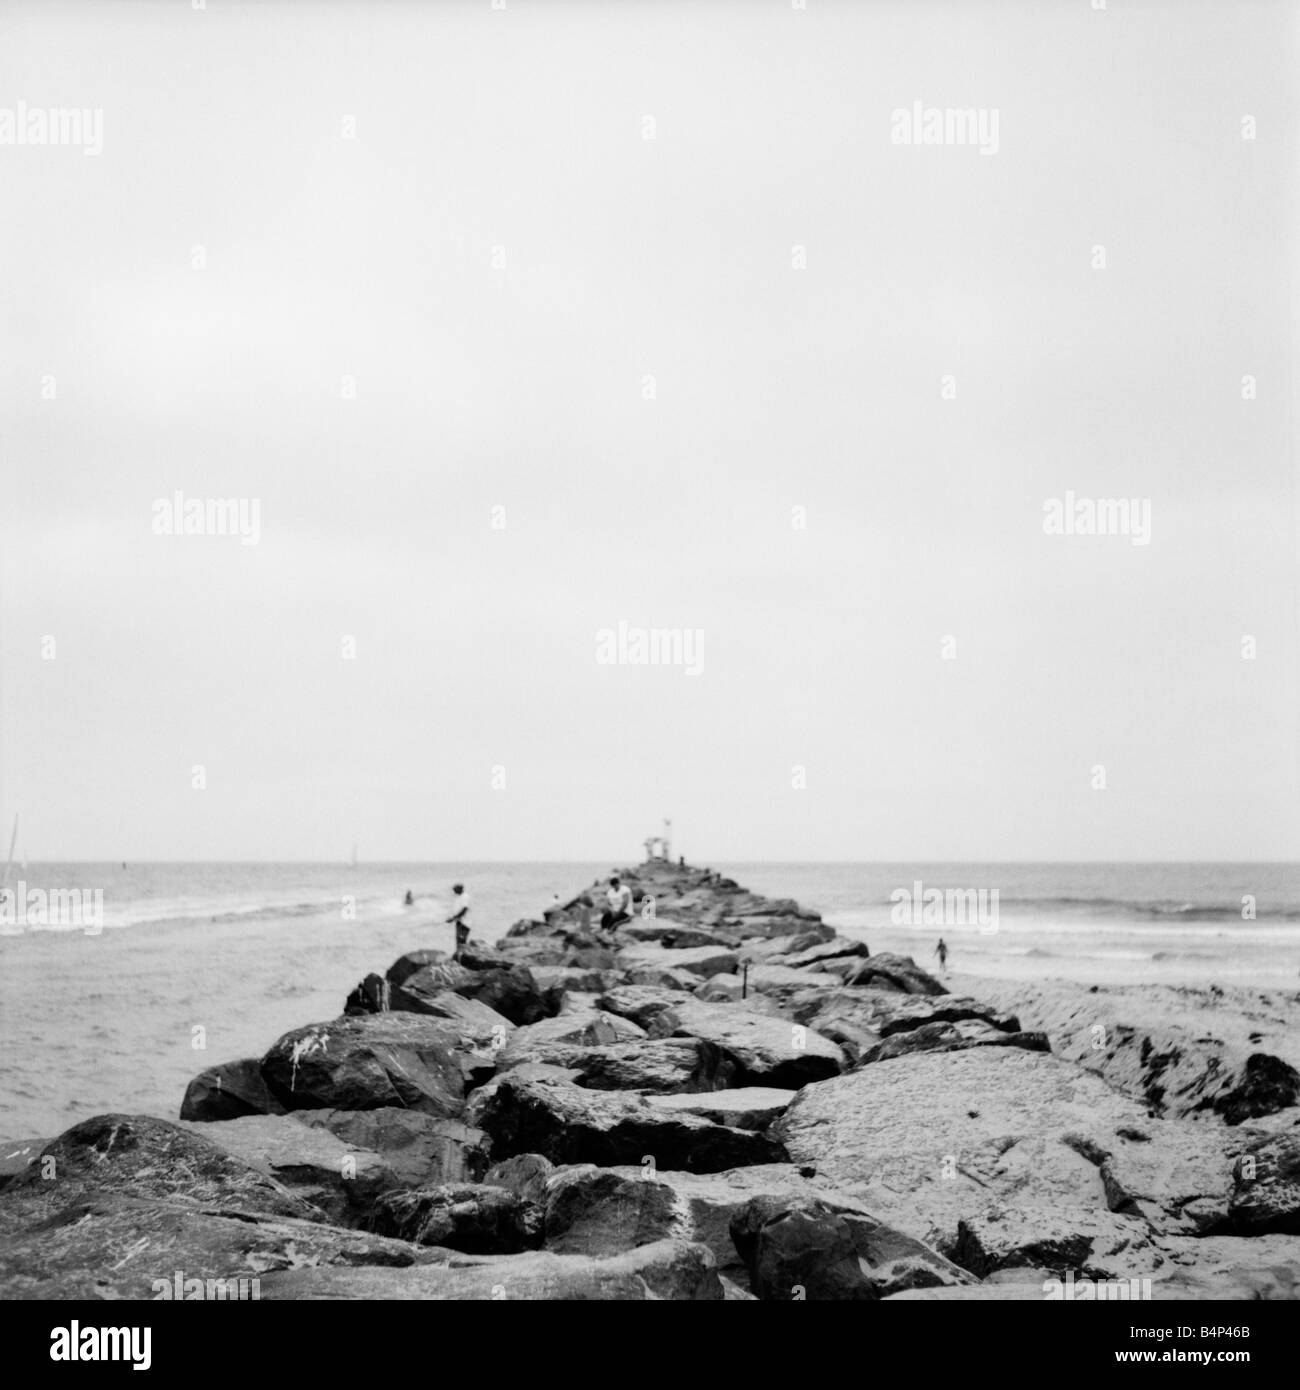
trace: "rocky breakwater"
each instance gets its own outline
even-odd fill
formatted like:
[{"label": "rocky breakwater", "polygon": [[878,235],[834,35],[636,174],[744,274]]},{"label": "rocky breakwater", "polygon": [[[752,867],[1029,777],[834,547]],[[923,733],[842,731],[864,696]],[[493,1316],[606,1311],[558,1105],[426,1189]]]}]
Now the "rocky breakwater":
[{"label": "rocky breakwater", "polygon": [[767,900],[712,872],[656,862],[625,871],[636,911],[611,934],[598,929],[603,883],[512,929],[493,946],[472,941],[458,962],[419,948],[358,984],[338,1018],[290,1031],[262,1055],[209,1068],[190,1083],[177,1119],[103,1115],[28,1149],[0,1178],[0,1292],[9,1297],[147,1298],[159,1279],[258,1280],[263,1299],[838,1299],[1044,1297],[1051,1280],[1150,1280],[1152,1297],[1294,1297],[1300,1284],[1300,1129],[1285,1093],[1254,1091],[1248,1118],[1210,1106],[1186,1115],[1135,1093],[996,1002],[952,993],[905,956],[873,955],[792,902]]}]

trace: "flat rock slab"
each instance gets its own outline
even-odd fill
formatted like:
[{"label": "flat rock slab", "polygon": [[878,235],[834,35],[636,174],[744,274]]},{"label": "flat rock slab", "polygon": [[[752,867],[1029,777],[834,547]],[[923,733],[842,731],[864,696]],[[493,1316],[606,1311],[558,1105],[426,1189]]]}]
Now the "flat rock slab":
[{"label": "flat rock slab", "polygon": [[14,1177],[0,1194],[0,1233],[22,1230],[49,1219],[73,1204],[122,1195],[206,1208],[319,1220],[322,1213],[259,1168],[191,1131],[191,1127],[145,1115],[106,1114],[75,1125],[45,1146],[41,1158]]},{"label": "flat rock slab", "polygon": [[698,1094],[666,1094],[649,1097],[651,1104],[667,1112],[696,1114],[714,1122],[742,1129],[763,1130],[786,1110],[795,1093],[784,1089],[764,1087],[741,1087]]},{"label": "flat rock slab", "polygon": [[957,995],[923,996],[836,985],[792,1000],[791,1011],[796,1020],[819,1027],[835,1019],[844,1019],[881,1039],[933,1023],[956,1023],[964,1021],[982,1021],[1006,1033],[1020,1031],[1019,1018],[972,998]]},{"label": "flat rock slab", "polygon": [[737,1086],[762,1085],[793,1089],[837,1075],[843,1060],[838,1046],[811,1029],[749,1011],[741,1004],[711,1004],[692,1001],[657,1014],[650,1027],[651,1035],[696,1037],[717,1051],[736,1069],[732,1084]]},{"label": "flat rock slab", "polygon": [[1017,1047],[1029,1051],[1050,1052],[1048,1037],[1042,1032],[1005,1032],[982,1021],[971,1019],[955,1023],[935,1022],[925,1024],[914,1030],[892,1034],[863,1053],[859,1064],[863,1066],[923,1052],[953,1052],[981,1046]]},{"label": "flat rock slab", "polygon": [[601,1009],[630,1020],[644,1030],[648,1030],[653,1020],[667,1009],[692,1002],[693,993],[674,988],[627,984],[607,992],[597,1001]]},{"label": "flat rock slab", "polygon": [[[1050,1055],[1009,1048],[976,1048],[949,1054],[925,1053],[875,1064],[803,1090],[769,1133],[784,1142],[794,1162],[813,1164],[828,1181],[858,1185],[878,1216],[953,1258],[959,1223],[986,1216],[994,1220],[1004,1207],[1048,1213],[1064,1207],[1095,1214],[1097,1231],[1145,1233],[1145,1221],[1111,1212],[1099,1167],[1123,1128],[1140,1129],[1149,1121],[1140,1108],[1088,1073]],[[1005,1251],[1006,1262],[1030,1263]]]},{"label": "flat rock slab", "polygon": [[493,1156],[498,1160],[521,1153],[537,1153],[558,1164],[591,1163],[605,1166],[652,1161],[655,1166],[705,1172],[783,1159],[781,1146],[752,1131],[718,1125],[693,1114],[671,1114],[656,1108],[641,1096],[584,1089],[547,1076],[521,1077],[512,1070],[472,1097],[469,1118],[493,1138]]},{"label": "flat rock slab", "polygon": [[[21,1233],[0,1242],[0,1291],[6,1299],[148,1300],[166,1295],[154,1285],[159,1280],[172,1290],[177,1271],[187,1280],[224,1281],[263,1279],[270,1271],[370,1264],[394,1268],[412,1265],[418,1257],[406,1243],[352,1230],[236,1210],[227,1211],[117,1196],[99,1196],[72,1204],[38,1230]],[[204,1298],[239,1297],[238,1290],[205,1290]],[[254,1296],[246,1285],[244,1297]]]},{"label": "flat rock slab", "polygon": [[617,934],[619,938],[631,943],[660,943],[666,948],[676,950],[703,947],[729,947],[731,942],[717,934],[675,919],[657,916],[652,918],[636,920],[619,928]]},{"label": "flat rock slab", "polygon": [[589,1089],[663,1095],[710,1090],[726,1078],[715,1078],[709,1071],[710,1059],[697,1039],[638,1039],[602,1047],[557,1043],[539,1051],[539,1059],[574,1072],[575,1083]]},{"label": "flat rock slab", "polygon": [[821,969],[828,961],[838,959],[844,960],[869,956],[869,950],[864,942],[837,937],[829,941],[819,943],[778,957],[773,963],[799,969],[810,968]]},{"label": "flat rock slab", "polygon": [[326,1129],[351,1149],[364,1149],[379,1153],[395,1176],[394,1186],[407,1187],[481,1181],[490,1164],[488,1135],[461,1122],[401,1108],[387,1107],[364,1111],[312,1110],[294,1112],[294,1119],[301,1124]]},{"label": "flat rock slab", "polygon": [[662,970],[684,970],[705,980],[715,974],[735,972],[738,960],[737,952],[726,947],[708,945],[682,949],[668,949],[652,943],[632,945],[619,951],[615,959],[616,966],[627,971]]},{"label": "flat rock slab", "polygon": [[593,1048],[646,1037],[645,1030],[627,1018],[600,1010],[575,1009],[517,1030],[497,1056],[498,1070],[506,1070],[525,1062],[553,1062],[556,1052],[566,1047]]},{"label": "flat rock slab", "polygon": [[399,1106],[456,1119],[462,1110],[465,1085],[462,1063],[464,1053],[457,1024],[403,1012],[346,1017],[293,1030],[277,1041],[263,1058],[262,1069],[271,1090],[287,1109],[333,1108],[358,1109]]},{"label": "flat rock slab", "polygon": [[439,1301],[667,1300],[722,1301],[723,1291],[712,1256],[706,1247],[675,1241],[663,1241],[604,1259],[575,1254],[557,1254],[545,1251],[498,1257],[449,1256],[444,1264],[418,1266],[407,1270],[353,1269],[307,1269],[266,1277],[262,1282],[263,1299],[368,1299]]},{"label": "flat rock slab", "polygon": [[181,1122],[181,1126],[281,1183],[322,1212],[335,1224],[350,1225],[382,1191],[401,1185],[396,1173],[377,1152],[352,1147],[326,1129],[307,1126],[290,1116],[251,1116],[220,1122]]}]

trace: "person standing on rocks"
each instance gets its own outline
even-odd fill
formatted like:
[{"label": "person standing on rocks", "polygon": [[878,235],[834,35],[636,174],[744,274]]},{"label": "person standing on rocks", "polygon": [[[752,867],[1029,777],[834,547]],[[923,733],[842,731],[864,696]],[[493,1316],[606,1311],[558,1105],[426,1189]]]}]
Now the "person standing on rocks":
[{"label": "person standing on rocks", "polygon": [[454,912],[445,920],[455,924],[455,949],[453,953],[453,960],[459,961],[462,948],[469,939],[470,931],[470,901],[462,883],[453,884],[454,904]]},{"label": "person standing on rocks", "polygon": [[607,907],[602,913],[601,922],[602,931],[611,932],[618,926],[630,920],[632,899],[631,889],[627,885],[621,884],[618,875],[610,878],[610,886],[606,893]]},{"label": "person standing on rocks", "polygon": [[946,977],[946,961],[948,953],[948,948],[943,938],[940,938],[936,947],[934,953],[938,958],[942,972]]}]

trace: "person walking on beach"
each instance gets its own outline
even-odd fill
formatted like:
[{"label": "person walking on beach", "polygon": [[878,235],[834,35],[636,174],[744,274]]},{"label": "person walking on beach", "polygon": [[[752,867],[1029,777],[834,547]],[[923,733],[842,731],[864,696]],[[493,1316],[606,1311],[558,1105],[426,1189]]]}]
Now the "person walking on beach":
[{"label": "person walking on beach", "polygon": [[600,926],[603,931],[611,933],[616,927],[630,920],[632,899],[631,889],[626,885],[620,884],[619,876],[614,876],[609,880],[610,886],[606,893],[607,907],[602,913]]},{"label": "person walking on beach", "polygon": [[469,897],[461,883],[455,883],[453,887],[454,900],[453,898],[454,912],[445,920],[455,924],[455,949],[453,953],[453,960],[459,961],[462,948],[468,940],[470,933],[470,925],[469,921],[470,905]]},{"label": "person walking on beach", "polygon": [[940,938],[936,947],[934,953],[939,959],[941,969],[946,977],[946,961],[948,953],[948,948],[942,938]]}]

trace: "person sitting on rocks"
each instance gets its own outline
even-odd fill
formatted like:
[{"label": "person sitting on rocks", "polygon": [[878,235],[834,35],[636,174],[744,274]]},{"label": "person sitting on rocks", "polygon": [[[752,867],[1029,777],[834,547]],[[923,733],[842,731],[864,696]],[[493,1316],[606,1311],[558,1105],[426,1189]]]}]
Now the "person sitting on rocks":
[{"label": "person sitting on rocks", "polygon": [[621,884],[618,875],[610,878],[610,888],[606,891],[607,907],[602,913],[600,926],[603,931],[612,933],[615,928],[631,919],[632,894],[629,886]]}]

